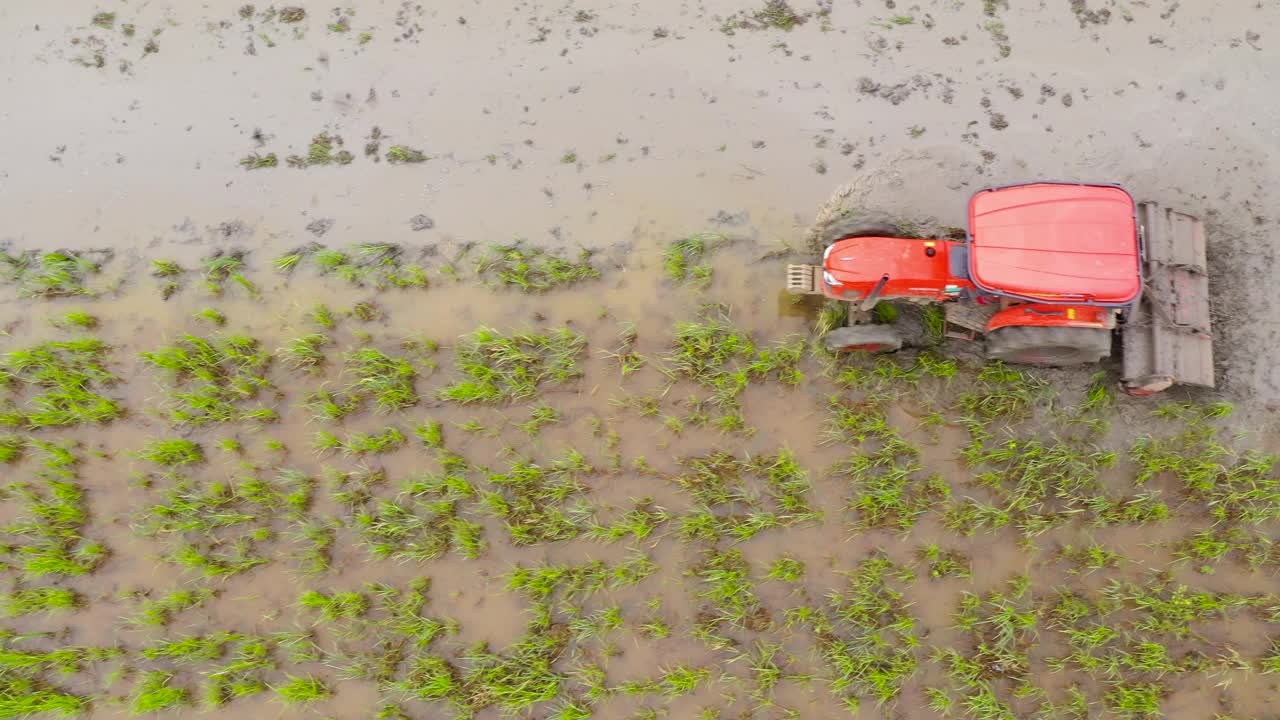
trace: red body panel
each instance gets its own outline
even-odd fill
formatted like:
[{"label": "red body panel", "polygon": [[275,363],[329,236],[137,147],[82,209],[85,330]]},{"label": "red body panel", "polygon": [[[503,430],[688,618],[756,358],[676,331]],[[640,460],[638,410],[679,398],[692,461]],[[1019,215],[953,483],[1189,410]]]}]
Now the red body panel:
[{"label": "red body panel", "polygon": [[995,314],[990,320],[985,329],[985,333],[1008,326],[1071,327],[1108,328],[1113,325],[1110,315],[1112,311],[1104,307],[1084,305],[1066,305],[1024,304],[1007,308]]},{"label": "red body panel", "polygon": [[1141,288],[1135,202],[1124,189],[1109,186],[1056,184],[1028,184],[979,192],[970,200],[970,277],[981,290],[1044,302],[1126,304],[1135,301]]},{"label": "red body panel", "polygon": [[863,300],[887,275],[888,279],[879,295],[886,299],[908,297],[927,298],[939,301],[956,298],[964,288],[973,288],[972,282],[952,276],[949,266],[949,254],[954,243],[946,241],[879,237],[856,237],[836,241],[827,250],[824,261],[824,291],[829,297],[851,301]]}]

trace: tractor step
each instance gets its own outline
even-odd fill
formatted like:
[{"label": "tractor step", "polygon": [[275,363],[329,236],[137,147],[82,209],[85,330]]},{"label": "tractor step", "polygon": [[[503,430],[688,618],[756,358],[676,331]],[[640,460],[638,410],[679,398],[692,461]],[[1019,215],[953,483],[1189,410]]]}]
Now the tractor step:
[{"label": "tractor step", "polygon": [[787,273],[786,290],[792,294],[823,294],[821,283],[821,276],[822,268],[814,265],[787,265]]},{"label": "tractor step", "polygon": [[1145,282],[1142,298],[1126,320],[1122,333],[1124,355],[1123,377],[1126,387],[1138,394],[1156,392],[1174,383],[1215,387],[1205,234],[1203,223],[1195,217],[1145,202],[1138,206],[1138,219],[1144,233],[1145,253],[1143,271]]},{"label": "tractor step", "polygon": [[990,319],[1001,309],[999,305],[995,304],[982,305],[975,302],[949,302],[944,304],[945,317],[947,324],[957,326],[978,334],[983,333]]}]

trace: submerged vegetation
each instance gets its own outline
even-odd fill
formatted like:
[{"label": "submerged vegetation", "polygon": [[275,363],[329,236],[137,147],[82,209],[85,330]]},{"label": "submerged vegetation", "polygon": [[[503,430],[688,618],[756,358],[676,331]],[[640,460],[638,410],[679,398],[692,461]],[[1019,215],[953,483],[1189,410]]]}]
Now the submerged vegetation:
[{"label": "submerged vegetation", "polygon": [[[475,293],[521,306],[489,328],[450,284],[419,294],[436,262],[396,245],[365,243],[335,249],[309,244],[255,269],[246,252],[146,265],[169,298],[162,322],[130,323],[105,292],[84,308],[98,266],[70,253],[28,254],[3,261],[21,302],[41,308],[0,353],[0,717],[240,712],[252,697],[287,714],[344,715],[369,696],[373,717],[784,717],[925,714],[974,720],[1170,716],[1189,695],[1211,693],[1224,712],[1258,711],[1225,689],[1262,687],[1279,668],[1276,526],[1280,519],[1280,464],[1232,428],[1233,408],[1222,402],[1156,404],[1112,394],[1103,374],[1064,390],[1034,371],[949,358],[938,317],[922,319],[932,348],[893,356],[828,355],[803,335],[766,334],[769,322],[719,304],[676,309],[673,319],[619,316],[607,300],[589,255],[569,259],[518,243],[464,253],[443,267],[474,267]],[[710,252],[730,252],[720,236],[692,235],[665,248],[655,291],[670,297],[672,282],[710,290]],[[306,271],[324,276],[325,296],[281,299]],[[449,327],[471,329],[450,344],[433,342]],[[333,138],[315,163],[339,162]],[[84,295],[62,308],[56,296]]]}]

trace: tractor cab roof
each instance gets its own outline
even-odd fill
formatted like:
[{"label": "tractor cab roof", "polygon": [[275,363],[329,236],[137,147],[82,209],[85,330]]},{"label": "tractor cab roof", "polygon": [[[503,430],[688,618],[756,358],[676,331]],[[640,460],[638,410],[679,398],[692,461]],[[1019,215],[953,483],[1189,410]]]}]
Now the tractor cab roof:
[{"label": "tractor cab roof", "polygon": [[978,287],[989,292],[1042,302],[1083,303],[1119,306],[1133,302],[1139,295],[1141,284],[1135,202],[1125,190],[1117,186],[1041,183],[986,189],[973,196],[969,208],[970,278]]}]

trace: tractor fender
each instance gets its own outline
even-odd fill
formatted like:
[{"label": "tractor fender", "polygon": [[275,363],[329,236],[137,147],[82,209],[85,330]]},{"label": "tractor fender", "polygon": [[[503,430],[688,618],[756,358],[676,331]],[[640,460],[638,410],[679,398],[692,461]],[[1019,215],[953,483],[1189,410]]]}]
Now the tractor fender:
[{"label": "tractor fender", "polygon": [[985,332],[989,333],[1000,328],[1016,326],[1045,327],[1069,327],[1115,329],[1115,313],[1106,307],[1079,305],[1021,304],[1001,310],[992,316],[985,327]]}]

